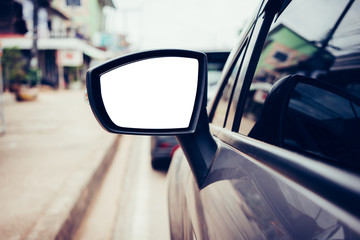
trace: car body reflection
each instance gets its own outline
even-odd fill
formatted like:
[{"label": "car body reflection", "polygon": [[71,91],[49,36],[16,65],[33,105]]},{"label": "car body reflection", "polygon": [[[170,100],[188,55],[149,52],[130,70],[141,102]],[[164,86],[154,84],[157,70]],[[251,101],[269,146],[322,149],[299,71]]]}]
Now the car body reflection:
[{"label": "car body reflection", "polygon": [[[176,174],[178,179],[188,179],[176,188],[169,188],[169,208],[173,208],[171,198],[179,197],[177,193],[180,189],[186,193],[182,209],[176,211],[183,211],[188,213],[193,224],[203,224],[203,226],[194,226],[195,235],[203,239],[336,239],[354,239],[346,226],[338,221],[338,217],[326,211],[323,207],[324,202],[313,200],[317,198],[305,189],[288,181],[279,174],[274,173],[259,167],[258,163],[247,156],[240,157],[238,153],[222,143],[218,158],[219,161],[215,161],[206,184],[212,187],[206,187],[201,191],[196,191],[197,186],[193,179],[186,170],[186,160],[182,158],[180,149],[173,158],[173,162],[168,174],[175,174],[171,172],[177,167]],[[209,226],[217,226],[215,230]]]}]

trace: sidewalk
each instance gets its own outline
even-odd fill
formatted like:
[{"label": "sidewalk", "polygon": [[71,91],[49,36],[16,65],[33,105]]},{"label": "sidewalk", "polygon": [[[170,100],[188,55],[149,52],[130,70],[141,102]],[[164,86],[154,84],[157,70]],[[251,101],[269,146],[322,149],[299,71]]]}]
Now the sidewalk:
[{"label": "sidewalk", "polygon": [[74,90],[52,91],[40,91],[37,101],[30,102],[16,102],[12,94],[4,94],[4,102],[6,133],[0,137],[0,239],[69,239],[76,230],[81,221],[89,202],[96,191],[112,160],[120,137],[105,132],[96,121],[88,104],[84,102],[83,92]]}]

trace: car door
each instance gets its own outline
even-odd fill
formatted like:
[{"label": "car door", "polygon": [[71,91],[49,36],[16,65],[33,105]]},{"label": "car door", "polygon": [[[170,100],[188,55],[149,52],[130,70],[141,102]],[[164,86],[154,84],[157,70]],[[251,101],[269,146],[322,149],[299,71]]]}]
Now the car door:
[{"label": "car door", "polygon": [[[359,84],[359,51],[357,47],[360,42],[357,26],[349,23],[359,18],[360,6],[358,1],[297,1],[283,3],[281,8],[273,13],[272,1],[262,3],[254,19],[247,27],[238,46],[231,54],[223,74],[223,82],[209,112],[210,130],[218,148],[202,186],[191,172],[183,154],[179,150],[176,154],[169,172],[169,204],[172,239],[360,239],[360,201],[359,152],[359,92],[352,89]],[[320,96],[323,92],[331,103],[325,104],[311,97]],[[272,89],[250,87],[260,83],[273,84]],[[294,111],[300,109],[299,94],[306,104],[294,119]],[[303,84],[309,89],[302,96],[299,91]],[[345,130],[348,125],[353,131]]]}]

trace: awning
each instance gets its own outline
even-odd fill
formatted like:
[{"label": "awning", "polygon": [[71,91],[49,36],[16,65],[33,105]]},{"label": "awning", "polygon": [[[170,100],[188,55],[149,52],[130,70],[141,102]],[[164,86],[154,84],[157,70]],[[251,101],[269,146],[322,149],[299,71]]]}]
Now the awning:
[{"label": "awning", "polygon": [[[44,39],[38,39],[38,50],[77,50],[81,51],[86,55],[94,59],[103,60],[107,59],[111,56],[107,52],[94,47],[90,45],[85,41],[80,39],[74,38],[48,38]],[[9,37],[1,38],[0,36],[0,41],[2,45],[2,48],[9,48],[16,47],[20,49],[26,49],[30,50],[32,47],[32,39],[24,37]]]}]

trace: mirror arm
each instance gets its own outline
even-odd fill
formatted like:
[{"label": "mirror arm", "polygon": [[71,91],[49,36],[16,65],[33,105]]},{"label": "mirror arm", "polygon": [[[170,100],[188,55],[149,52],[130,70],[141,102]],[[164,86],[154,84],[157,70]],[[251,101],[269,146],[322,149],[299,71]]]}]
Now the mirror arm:
[{"label": "mirror arm", "polygon": [[195,132],[191,134],[182,135],[178,135],[177,139],[186,157],[194,175],[199,189],[205,188],[204,184],[212,163],[215,157],[218,147],[216,142],[212,136],[210,132],[209,125],[209,120],[206,109],[205,107],[202,107],[200,114],[197,128]]}]

